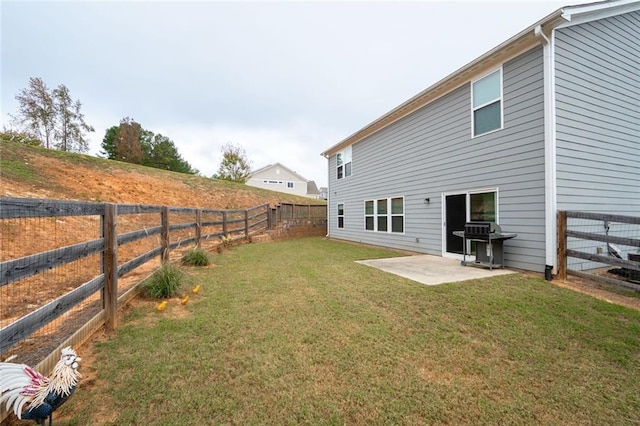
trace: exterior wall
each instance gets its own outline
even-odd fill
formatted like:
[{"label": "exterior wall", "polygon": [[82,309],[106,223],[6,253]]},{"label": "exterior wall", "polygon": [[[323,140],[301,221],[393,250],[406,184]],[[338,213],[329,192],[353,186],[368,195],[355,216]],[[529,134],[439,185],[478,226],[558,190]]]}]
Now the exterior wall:
[{"label": "exterior wall", "polygon": [[[299,176],[282,167],[276,165],[266,169],[252,176],[246,183],[247,185],[285,193],[303,196],[307,196],[307,181],[301,180]],[[288,188],[287,186],[287,182],[293,182],[294,188]],[[269,183],[269,181],[274,181],[278,183]]]},{"label": "exterior wall", "polygon": [[[518,232],[518,237],[505,243],[505,262],[507,266],[542,272],[544,268],[544,139],[543,116],[543,70],[542,47],[537,47],[503,64],[504,129],[475,138],[471,138],[471,115],[470,84],[466,84],[384,129],[352,145],[352,176],[336,180],[336,156],[329,157],[329,229],[331,237],[438,255],[442,254],[443,223],[442,212],[442,193],[448,192],[498,188],[499,222],[504,232]],[[364,200],[400,196],[405,198],[405,230],[403,234],[364,231]],[[337,206],[340,202],[344,204],[344,229],[337,229]],[[431,203],[425,204],[424,199],[429,198]]]},{"label": "exterior wall", "polygon": [[[640,216],[640,11],[627,14],[560,29],[555,33],[555,73],[557,120],[557,190],[558,210],[574,210]],[[600,265],[573,259],[570,265],[574,269],[586,269]],[[590,226],[590,231],[595,232],[593,223],[574,223],[572,229],[581,226]],[[581,250],[596,252],[598,244],[594,243],[587,249],[581,241]],[[624,230],[611,228],[610,235],[617,235]]]}]

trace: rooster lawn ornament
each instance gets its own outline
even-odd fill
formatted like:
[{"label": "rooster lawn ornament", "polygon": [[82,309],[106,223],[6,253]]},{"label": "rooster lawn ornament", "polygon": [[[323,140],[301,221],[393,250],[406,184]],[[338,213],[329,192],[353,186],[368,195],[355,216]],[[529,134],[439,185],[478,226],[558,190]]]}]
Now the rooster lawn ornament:
[{"label": "rooster lawn ornament", "polygon": [[40,425],[44,425],[47,417],[51,426],[53,412],[63,404],[73,393],[81,376],[77,369],[81,359],[71,347],[67,347],[61,350],[61,357],[55,366],[52,375],[47,378],[27,365],[4,362],[0,364],[0,405],[6,403],[6,410],[12,409],[18,418],[33,420]]}]

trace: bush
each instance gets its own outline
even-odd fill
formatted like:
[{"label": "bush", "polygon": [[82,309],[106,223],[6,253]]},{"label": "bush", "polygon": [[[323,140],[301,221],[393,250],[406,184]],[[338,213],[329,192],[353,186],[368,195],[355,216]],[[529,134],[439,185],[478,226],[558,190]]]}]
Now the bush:
[{"label": "bush", "polygon": [[169,263],[165,263],[157,270],[153,274],[143,285],[143,288],[146,295],[155,298],[167,298],[175,296],[179,291],[182,286],[182,282],[185,274],[177,267]]},{"label": "bush", "polygon": [[182,260],[182,265],[193,266],[205,266],[209,264],[210,260],[208,254],[205,250],[198,248],[193,248],[195,249],[190,249],[183,255]]}]

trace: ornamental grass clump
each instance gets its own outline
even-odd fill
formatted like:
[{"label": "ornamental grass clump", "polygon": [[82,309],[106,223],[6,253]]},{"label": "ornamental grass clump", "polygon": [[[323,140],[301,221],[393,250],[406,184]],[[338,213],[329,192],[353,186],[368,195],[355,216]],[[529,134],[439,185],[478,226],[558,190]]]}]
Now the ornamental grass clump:
[{"label": "ornamental grass clump", "polygon": [[182,264],[188,266],[205,266],[209,265],[210,261],[208,253],[204,250],[200,248],[189,249],[182,257]]},{"label": "ornamental grass clump", "polygon": [[184,273],[176,266],[169,263],[165,263],[157,270],[153,274],[143,285],[144,291],[147,296],[154,298],[169,298],[178,294],[181,288],[184,277]]}]

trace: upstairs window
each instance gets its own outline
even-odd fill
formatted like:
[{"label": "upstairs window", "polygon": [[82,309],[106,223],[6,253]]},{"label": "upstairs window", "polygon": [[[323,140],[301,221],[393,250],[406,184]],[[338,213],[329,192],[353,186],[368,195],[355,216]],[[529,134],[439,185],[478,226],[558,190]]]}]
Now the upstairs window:
[{"label": "upstairs window", "polygon": [[502,92],[502,70],[500,69],[472,83],[472,121],[473,137],[478,136],[496,130],[501,129],[503,125]]},{"label": "upstairs window", "polygon": [[352,160],[351,159],[352,152],[351,145],[342,151],[337,154],[336,162],[337,168],[337,179],[341,179],[347,177],[351,175],[351,164]]}]

